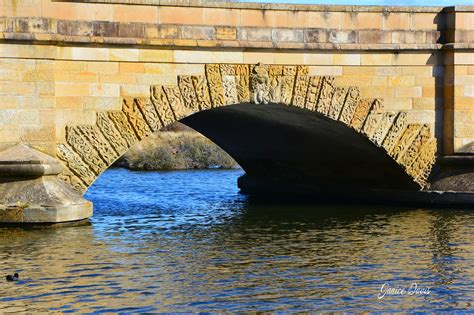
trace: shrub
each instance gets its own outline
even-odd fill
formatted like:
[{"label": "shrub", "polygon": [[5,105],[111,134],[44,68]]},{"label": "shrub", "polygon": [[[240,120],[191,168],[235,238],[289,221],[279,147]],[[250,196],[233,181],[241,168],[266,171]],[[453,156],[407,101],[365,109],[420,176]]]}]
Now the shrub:
[{"label": "shrub", "polygon": [[235,168],[239,166],[228,154],[215,144],[197,132],[185,131],[187,132],[159,132],[144,140],[133,147],[124,156],[118,164],[134,170],[161,170],[184,169],[226,168]]}]

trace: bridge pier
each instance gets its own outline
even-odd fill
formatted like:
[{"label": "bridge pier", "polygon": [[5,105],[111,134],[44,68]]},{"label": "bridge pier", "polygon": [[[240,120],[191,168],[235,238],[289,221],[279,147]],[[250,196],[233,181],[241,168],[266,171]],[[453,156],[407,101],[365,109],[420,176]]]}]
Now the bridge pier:
[{"label": "bridge pier", "polygon": [[27,145],[21,143],[0,152],[0,194],[2,198],[0,202],[0,223],[55,223],[77,221],[89,218],[92,214],[92,203],[86,200],[77,192],[58,178],[58,174],[63,170],[63,166],[54,158],[38,151]]},{"label": "bridge pier", "polygon": [[[238,186],[241,192],[245,194],[262,198],[271,198],[272,201],[290,199],[294,200],[296,196],[300,200],[317,201],[318,203],[339,204],[358,204],[392,205],[451,208],[452,207],[471,207],[474,202],[474,190],[468,190],[468,186],[459,179],[461,178],[451,177],[445,178],[446,183],[438,183],[437,189],[417,190],[408,190],[364,188],[354,187],[340,187],[340,189],[329,188],[315,184],[313,185],[305,183],[290,181],[284,178],[263,178],[247,174],[245,174],[238,179]],[[470,173],[456,174],[467,181],[473,179],[474,173]],[[456,190],[452,190],[452,185],[458,185]]]}]

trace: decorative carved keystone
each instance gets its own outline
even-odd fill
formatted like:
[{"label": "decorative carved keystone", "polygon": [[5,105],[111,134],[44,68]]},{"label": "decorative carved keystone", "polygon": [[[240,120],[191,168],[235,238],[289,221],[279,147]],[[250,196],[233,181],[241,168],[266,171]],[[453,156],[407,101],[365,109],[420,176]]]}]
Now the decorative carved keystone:
[{"label": "decorative carved keystone", "polygon": [[92,203],[84,199],[70,186],[58,179],[58,174],[64,169],[59,161],[52,157],[36,150],[26,144],[18,144],[0,152],[0,223],[54,223],[81,220],[92,216]]}]

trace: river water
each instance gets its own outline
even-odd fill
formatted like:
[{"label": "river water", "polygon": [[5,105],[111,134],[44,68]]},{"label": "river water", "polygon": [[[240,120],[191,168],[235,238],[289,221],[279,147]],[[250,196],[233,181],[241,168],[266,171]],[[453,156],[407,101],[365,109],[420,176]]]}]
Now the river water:
[{"label": "river water", "polygon": [[212,171],[134,172],[122,169],[112,169],[105,172],[85,195],[94,202],[95,212],[90,224],[72,227],[31,229],[0,227],[0,274],[20,272],[21,281],[10,283],[0,279],[0,311],[119,312],[188,312],[267,311],[283,312],[313,310],[354,311],[396,310],[401,311],[446,310],[474,310],[474,212],[468,210],[371,207],[357,206],[319,206],[271,200],[256,200],[239,194],[236,181],[242,170]]}]

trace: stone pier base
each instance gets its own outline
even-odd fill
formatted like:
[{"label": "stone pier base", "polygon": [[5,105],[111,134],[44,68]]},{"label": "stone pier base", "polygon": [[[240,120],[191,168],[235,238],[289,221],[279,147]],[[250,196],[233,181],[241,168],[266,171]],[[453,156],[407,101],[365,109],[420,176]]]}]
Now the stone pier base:
[{"label": "stone pier base", "polygon": [[297,183],[278,179],[270,180],[266,179],[264,180],[245,174],[238,179],[238,185],[242,193],[265,198],[280,199],[296,199],[293,197],[298,196],[298,200],[318,201],[318,203],[339,204],[367,204],[394,205],[449,208],[450,207],[472,207],[474,204],[474,191],[424,190],[410,190],[378,189],[359,189],[355,187],[341,187],[337,189]]},{"label": "stone pier base", "polygon": [[23,144],[19,144],[0,152],[0,223],[59,223],[83,220],[89,218],[92,214],[92,203],[86,200],[77,192],[57,178],[57,174],[61,171],[62,167],[58,161],[51,157]]}]

